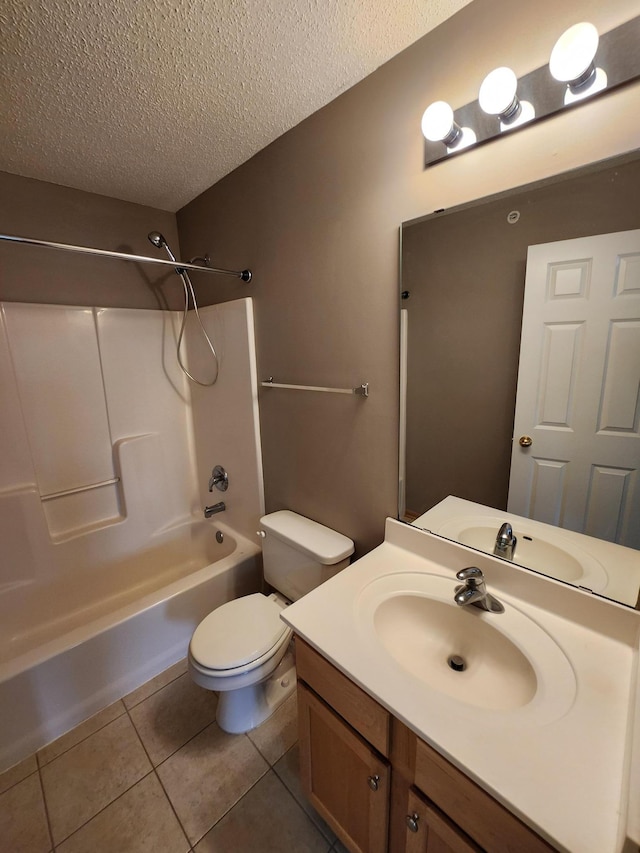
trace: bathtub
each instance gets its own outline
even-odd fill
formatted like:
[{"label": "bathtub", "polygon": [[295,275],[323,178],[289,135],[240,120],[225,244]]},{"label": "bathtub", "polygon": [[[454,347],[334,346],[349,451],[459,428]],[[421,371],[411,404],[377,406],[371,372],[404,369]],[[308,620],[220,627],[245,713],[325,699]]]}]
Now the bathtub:
[{"label": "bathtub", "polygon": [[179,525],[163,533],[148,550],[85,573],[84,583],[79,583],[77,571],[67,582],[62,578],[48,588],[16,588],[14,606],[2,617],[0,629],[0,772],[28,755],[184,657],[195,625],[212,609],[239,596],[259,591],[261,582],[261,548],[221,522],[195,521]]}]

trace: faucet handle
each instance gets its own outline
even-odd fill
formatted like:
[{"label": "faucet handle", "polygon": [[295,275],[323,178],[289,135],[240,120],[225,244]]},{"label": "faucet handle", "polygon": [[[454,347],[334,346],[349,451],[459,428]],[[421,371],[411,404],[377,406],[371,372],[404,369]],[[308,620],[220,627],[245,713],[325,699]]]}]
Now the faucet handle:
[{"label": "faucet handle", "polygon": [[222,466],[216,465],[212,471],[208,486],[209,492],[213,491],[214,486],[221,491],[226,491],[229,484],[228,474]]},{"label": "faucet handle", "polygon": [[476,583],[481,583],[484,579],[483,572],[478,567],[472,566],[458,571],[456,574],[456,578],[461,581]]}]

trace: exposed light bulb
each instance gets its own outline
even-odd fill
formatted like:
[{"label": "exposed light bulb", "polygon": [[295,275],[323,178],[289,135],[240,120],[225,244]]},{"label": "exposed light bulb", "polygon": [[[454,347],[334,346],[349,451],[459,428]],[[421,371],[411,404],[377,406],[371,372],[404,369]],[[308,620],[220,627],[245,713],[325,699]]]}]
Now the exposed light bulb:
[{"label": "exposed light bulb", "polygon": [[487,75],[480,86],[479,95],[479,105],[485,113],[507,119],[516,115],[520,108],[519,102],[516,94],[518,80],[512,69],[503,66],[495,69]]},{"label": "exposed light bulb", "polygon": [[436,101],[429,105],[422,117],[421,125],[423,135],[428,141],[437,142],[443,142],[448,146],[454,145],[461,135],[461,128],[455,123],[453,110],[449,104],[443,101]]},{"label": "exposed light bulb", "polygon": [[588,82],[595,73],[593,62],[597,51],[599,40],[597,29],[592,23],[582,22],[571,27],[562,34],[555,44],[550,57],[549,68],[551,75],[557,80],[575,87],[581,86]]}]

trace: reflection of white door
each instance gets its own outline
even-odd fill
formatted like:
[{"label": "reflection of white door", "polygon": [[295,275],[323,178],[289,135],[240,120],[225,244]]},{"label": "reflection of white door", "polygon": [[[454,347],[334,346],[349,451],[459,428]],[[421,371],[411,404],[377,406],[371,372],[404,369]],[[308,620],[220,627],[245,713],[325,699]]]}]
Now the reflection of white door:
[{"label": "reflection of white door", "polygon": [[[528,252],[521,347],[508,507],[511,512],[640,549],[640,230],[636,230],[531,246]],[[521,446],[522,437],[532,438],[530,446]]]}]

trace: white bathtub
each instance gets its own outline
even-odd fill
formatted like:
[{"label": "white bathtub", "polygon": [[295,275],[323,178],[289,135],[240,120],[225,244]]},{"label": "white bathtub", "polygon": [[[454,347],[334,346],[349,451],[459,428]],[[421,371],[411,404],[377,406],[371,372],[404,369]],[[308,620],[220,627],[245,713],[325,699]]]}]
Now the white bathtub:
[{"label": "white bathtub", "polygon": [[[75,572],[72,581],[59,581],[53,588],[15,589],[15,607],[3,616],[0,633],[0,772],[157,674],[186,655],[189,639],[197,623],[210,611],[226,601],[260,590],[261,576],[260,548],[221,522],[197,521],[168,530],[151,549],[111,565],[102,566],[100,572],[88,571],[83,585]],[[224,542],[216,542],[216,530],[224,534]]]}]

